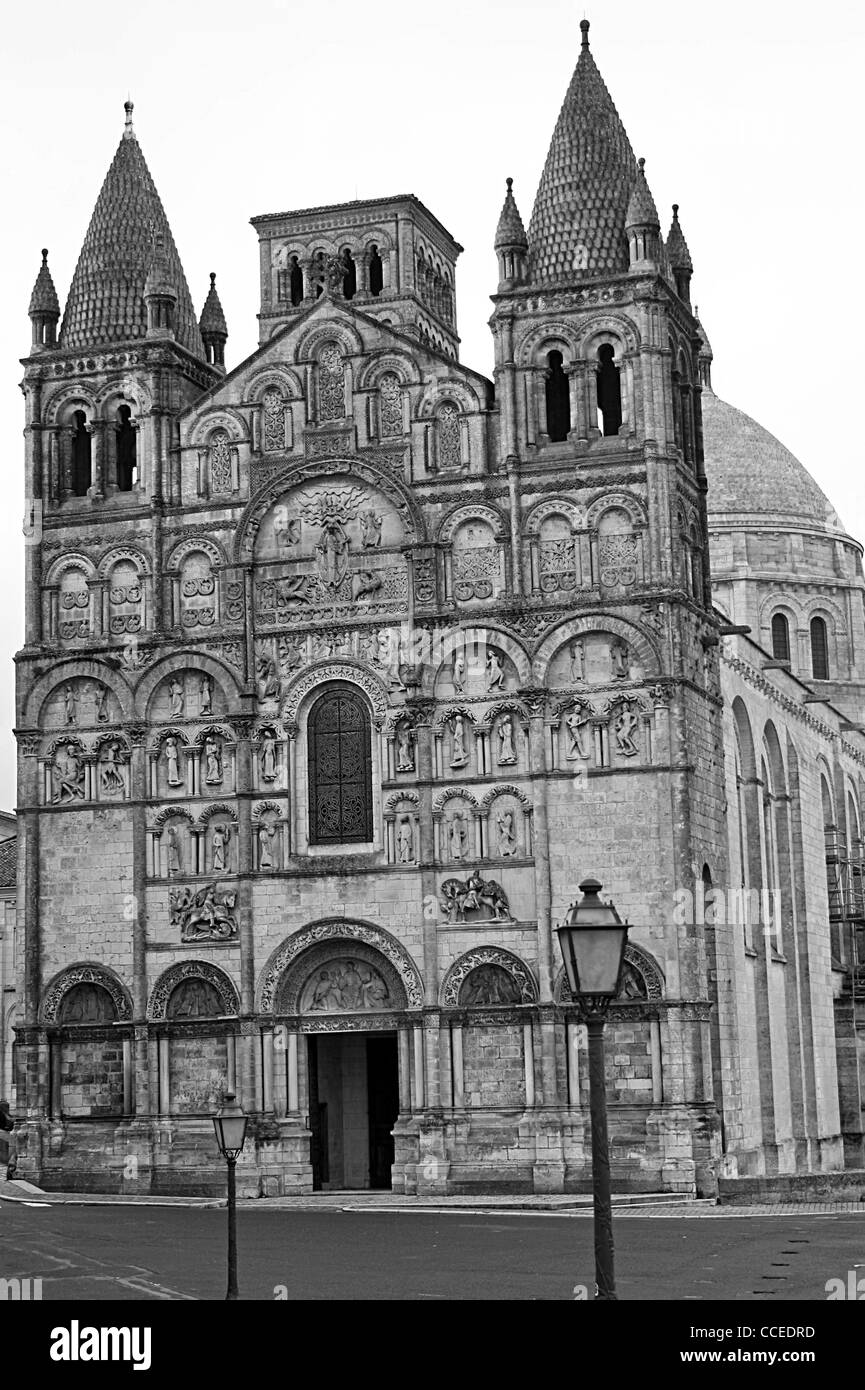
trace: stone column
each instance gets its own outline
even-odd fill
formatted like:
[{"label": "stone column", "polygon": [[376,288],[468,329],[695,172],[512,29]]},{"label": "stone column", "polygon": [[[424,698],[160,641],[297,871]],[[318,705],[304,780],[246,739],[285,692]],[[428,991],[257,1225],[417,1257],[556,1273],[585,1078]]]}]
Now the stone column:
[{"label": "stone column", "polygon": [[[147,904],[146,900],[147,848],[146,802],[148,795],[148,760],[145,746],[146,726],[137,725],[128,730],[132,746],[130,764],[132,839],[132,898],[131,905],[133,1022],[137,1025],[146,1024],[148,989],[146,946],[147,934]],[[135,1110],[138,1115],[150,1113],[151,1107],[148,1068],[146,1064],[146,1041],[136,1040]]]},{"label": "stone column", "polygon": [[240,1005],[241,1025],[241,1088],[242,1102],[247,1109],[257,1109],[257,1089],[255,1085],[255,1054],[258,1032],[253,1016],[255,1012],[255,967],[252,892],[252,872],[253,868],[251,812],[252,783],[250,742],[251,722],[245,719],[232,721],[236,737],[236,784],[238,819],[238,907],[241,995]]}]

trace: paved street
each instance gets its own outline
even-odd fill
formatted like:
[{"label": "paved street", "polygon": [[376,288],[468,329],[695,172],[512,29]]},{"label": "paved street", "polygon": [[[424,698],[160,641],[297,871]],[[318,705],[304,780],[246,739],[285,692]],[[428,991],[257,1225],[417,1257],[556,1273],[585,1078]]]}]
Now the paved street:
[{"label": "paved street", "polygon": [[[241,1297],[272,1300],[279,1285],[289,1299],[416,1300],[568,1300],[576,1283],[592,1285],[592,1222],[586,1216],[456,1210],[421,1214],[406,1210],[363,1211],[243,1208],[238,1216]],[[752,1301],[825,1300],[825,1282],[865,1263],[865,1213],[767,1215],[756,1212],[746,1216],[616,1216],[617,1279],[622,1300],[726,1299]],[[223,1299],[226,1211],[210,1208],[23,1206],[0,1201],[0,1277],[42,1277],[44,1300]]]}]

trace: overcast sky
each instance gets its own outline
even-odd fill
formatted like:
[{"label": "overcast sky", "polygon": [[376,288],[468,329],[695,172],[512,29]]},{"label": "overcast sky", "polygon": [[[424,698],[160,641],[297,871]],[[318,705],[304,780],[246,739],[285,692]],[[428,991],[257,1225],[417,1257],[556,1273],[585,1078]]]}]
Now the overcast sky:
[{"label": "overcast sky", "polygon": [[[0,618],[0,807],[14,805],[13,654],[22,643],[23,403],[19,359],[29,348],[28,300],[44,244],[62,304],[98,192],[121,134],[127,93],[134,99],[136,132],[166,209],[199,312],[214,269],[229,328],[227,363],[232,367],[257,346],[258,262],[250,215],[413,191],[466,248],[457,270],[458,320],[464,363],[491,375],[493,344],[487,326],[497,275],[492,243],[508,175],[527,225],[549,141],[579,50],[582,6],[567,0],[439,0],[422,8],[401,1],[293,3],[289,0],[150,0],[146,6],[95,0],[40,0],[39,6],[3,7],[2,171],[6,210],[1,231],[0,378],[7,492],[0,519],[4,606]],[[638,156],[643,155],[665,234],[674,200],[695,263],[692,293],[714,348],[714,389],[769,428],[805,463],[835,504],[849,532],[865,538],[860,417],[863,206],[861,107],[864,6],[842,1],[764,0],[701,6],[693,0],[621,0],[587,6],[592,50]]]}]

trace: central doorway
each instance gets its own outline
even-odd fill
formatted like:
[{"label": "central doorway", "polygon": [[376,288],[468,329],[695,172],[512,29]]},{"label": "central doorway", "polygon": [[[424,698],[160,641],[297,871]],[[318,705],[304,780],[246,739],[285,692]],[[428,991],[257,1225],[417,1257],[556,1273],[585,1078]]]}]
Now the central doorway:
[{"label": "central doorway", "polygon": [[390,1189],[394,1149],[392,1132],[397,1119],[399,1106],[397,1034],[345,1034],[308,1036],[309,1117],[314,1190]]}]

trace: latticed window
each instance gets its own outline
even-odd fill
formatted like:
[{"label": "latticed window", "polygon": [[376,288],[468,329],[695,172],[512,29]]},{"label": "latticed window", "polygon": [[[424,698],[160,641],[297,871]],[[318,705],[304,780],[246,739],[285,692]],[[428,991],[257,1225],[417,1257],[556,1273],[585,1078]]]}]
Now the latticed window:
[{"label": "latticed window", "polygon": [[395,373],[387,373],[382,378],[380,384],[380,398],[381,432],[382,437],[391,437],[403,435],[402,393],[399,380]]},{"label": "latticed window", "polygon": [[319,417],[321,421],[342,420],[345,416],[345,376],[342,355],[335,344],[328,344],[322,349],[319,360]]},{"label": "latticed window", "polygon": [[776,661],[790,661],[789,625],[786,616],[782,613],[774,613],[771,624],[773,656]]},{"label": "latticed window", "polygon": [[361,697],[349,689],[340,687],[329,691],[318,700],[310,714],[308,730],[310,844],[333,844],[372,841],[371,734],[369,716]]},{"label": "latticed window", "polygon": [[211,440],[210,449],[210,476],[211,490],[215,493],[231,492],[232,488],[231,448],[228,434],[223,429],[214,433]]},{"label": "latticed window", "polygon": [[445,403],[438,411],[437,422],[438,463],[440,468],[458,468],[462,466],[461,427],[460,416],[456,406],[451,403]]},{"label": "latticed window", "polygon": [[262,401],[263,413],[263,444],[265,453],[283,452],[285,447],[285,409],[283,400],[279,392],[272,388],[265,391]]}]

